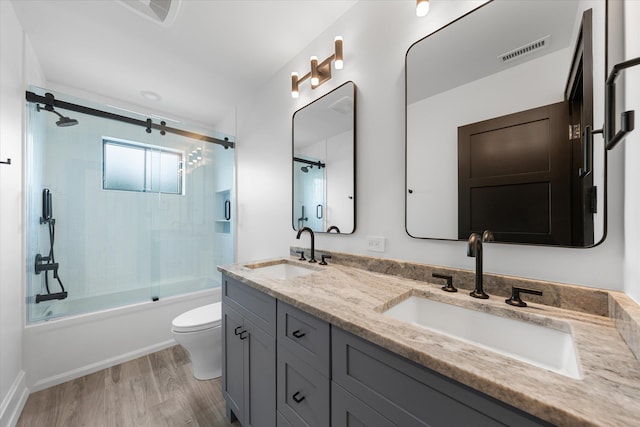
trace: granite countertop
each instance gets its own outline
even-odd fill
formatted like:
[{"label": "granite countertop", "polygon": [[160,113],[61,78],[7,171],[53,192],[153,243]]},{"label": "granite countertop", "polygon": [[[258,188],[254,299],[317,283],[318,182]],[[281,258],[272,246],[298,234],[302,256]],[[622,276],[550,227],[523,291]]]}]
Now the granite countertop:
[{"label": "granite countertop", "polygon": [[[525,308],[509,307],[500,296],[482,300],[471,298],[467,292],[447,293],[440,290],[441,285],[339,265],[321,266],[298,261],[292,257],[286,262],[318,270],[312,274],[288,279],[276,279],[261,273],[258,267],[280,262],[271,260],[245,265],[232,265],[217,267],[220,271],[235,279],[404,357],[556,425],[636,426],[640,417],[640,363],[623,339],[612,318],[533,303]],[[572,331],[581,367],[582,379],[573,379],[435,332],[397,320],[381,313],[386,309],[412,295],[419,295],[457,305],[549,326],[568,325]],[[612,292],[610,297],[636,310],[637,306],[621,293]]]}]

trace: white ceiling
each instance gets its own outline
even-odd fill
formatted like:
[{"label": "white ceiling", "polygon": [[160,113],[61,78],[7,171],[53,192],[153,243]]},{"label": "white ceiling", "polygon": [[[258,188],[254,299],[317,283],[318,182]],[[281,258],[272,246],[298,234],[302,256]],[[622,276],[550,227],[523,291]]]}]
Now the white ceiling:
[{"label": "white ceiling", "polygon": [[[159,24],[114,0],[11,0],[19,19],[32,44],[48,82],[78,89],[139,106],[150,108],[167,116],[181,118],[196,123],[214,126],[232,110],[238,102],[258,89],[328,27],[355,4],[357,0],[282,1],[230,0],[181,0],[174,21],[169,25]],[[163,98],[159,101],[150,101],[139,95],[142,90],[155,92]],[[281,78],[289,80],[290,71],[286,69]]]}]

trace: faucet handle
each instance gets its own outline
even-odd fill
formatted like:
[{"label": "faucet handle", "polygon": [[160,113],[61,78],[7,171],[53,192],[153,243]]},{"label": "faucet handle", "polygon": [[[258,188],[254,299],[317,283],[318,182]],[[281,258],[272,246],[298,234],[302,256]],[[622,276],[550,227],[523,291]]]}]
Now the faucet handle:
[{"label": "faucet handle", "polygon": [[304,250],[300,250],[302,251],[296,251],[296,254],[300,254],[300,258],[297,259],[303,261],[305,260],[306,260],[306,259],[304,255]]},{"label": "faucet handle", "polygon": [[505,300],[506,303],[514,306],[521,307],[525,307],[528,305],[523,301],[521,299],[519,294],[523,293],[541,296],[544,295],[542,291],[533,290],[531,289],[521,288],[513,286],[512,289],[511,297]]},{"label": "faucet handle", "polygon": [[457,292],[458,290],[453,286],[452,281],[453,279],[451,275],[446,275],[434,273],[433,272],[432,277],[437,278],[446,279],[446,282],[447,280],[446,286],[441,287],[441,289],[447,292]]}]

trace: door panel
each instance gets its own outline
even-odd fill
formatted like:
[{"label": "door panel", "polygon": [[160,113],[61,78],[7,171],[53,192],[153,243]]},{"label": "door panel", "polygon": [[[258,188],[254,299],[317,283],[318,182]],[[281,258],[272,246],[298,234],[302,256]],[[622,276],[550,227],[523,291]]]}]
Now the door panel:
[{"label": "door panel", "polygon": [[561,102],[464,126],[458,128],[458,177],[459,218],[458,239],[467,239],[472,232],[481,233],[487,229],[492,231],[497,242],[522,242],[567,245],[571,245],[571,143],[568,137],[568,104]]},{"label": "door panel", "polygon": [[246,427],[272,427],[276,425],[276,398],[275,394],[276,374],[276,342],[274,337],[268,334],[245,318],[245,326],[249,333],[245,350],[247,355],[247,361],[245,383],[245,399],[247,406],[246,423]]},{"label": "door panel", "polygon": [[244,341],[240,339],[240,335],[235,334],[236,330],[240,331],[243,330],[243,318],[226,304],[222,304],[222,321],[224,333],[222,343],[222,364],[223,368],[222,377],[222,386],[229,408],[240,422],[244,424],[244,394],[243,390],[244,378]]}]

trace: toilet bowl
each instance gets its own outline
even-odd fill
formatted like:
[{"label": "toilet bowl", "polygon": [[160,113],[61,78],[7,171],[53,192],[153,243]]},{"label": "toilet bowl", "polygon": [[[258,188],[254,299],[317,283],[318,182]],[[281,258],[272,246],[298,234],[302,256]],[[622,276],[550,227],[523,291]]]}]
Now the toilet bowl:
[{"label": "toilet bowl", "polygon": [[176,342],[183,346],[190,356],[193,374],[196,379],[207,380],[221,376],[221,303],[217,302],[190,310],[174,318],[172,324],[172,335]]}]

